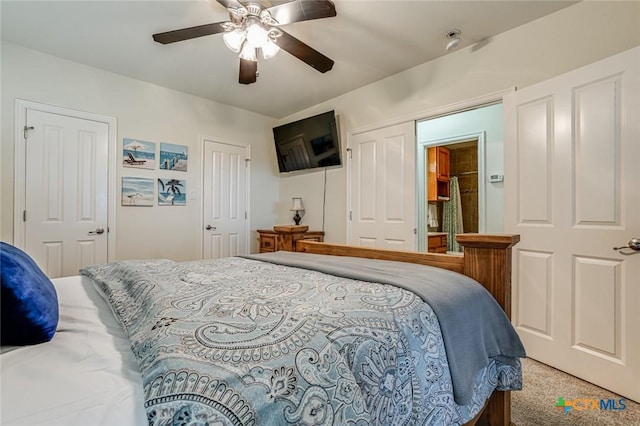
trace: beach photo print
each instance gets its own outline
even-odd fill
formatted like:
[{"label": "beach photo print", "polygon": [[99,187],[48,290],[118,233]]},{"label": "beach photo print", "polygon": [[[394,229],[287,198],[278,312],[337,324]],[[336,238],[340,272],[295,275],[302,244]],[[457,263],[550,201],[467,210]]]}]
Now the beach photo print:
[{"label": "beach photo print", "polygon": [[170,179],[164,179],[158,178],[158,206],[186,206],[186,180]]},{"label": "beach photo print", "polygon": [[124,138],[123,141],[123,167],[130,167],[148,169],[155,169],[155,148],[156,144],[154,142],[142,141],[134,139]]},{"label": "beach photo print", "polygon": [[160,143],[160,164],[159,166],[160,170],[166,170],[187,171],[188,147],[169,143]]},{"label": "beach photo print", "polygon": [[122,195],[121,200],[122,206],[150,207],[154,205],[154,181],[152,178],[130,177],[122,177]]}]

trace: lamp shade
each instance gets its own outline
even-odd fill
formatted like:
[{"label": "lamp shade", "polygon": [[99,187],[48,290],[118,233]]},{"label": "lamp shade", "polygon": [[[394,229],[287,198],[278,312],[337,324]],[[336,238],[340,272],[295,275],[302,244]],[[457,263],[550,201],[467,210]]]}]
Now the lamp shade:
[{"label": "lamp shade", "polygon": [[256,49],[247,42],[245,42],[239,55],[240,58],[246,60],[255,62],[256,61],[257,61],[256,53]]},{"label": "lamp shade", "polygon": [[246,36],[246,32],[238,28],[234,29],[234,30],[227,32],[223,35],[223,39],[228,48],[233,52],[239,53],[245,40]]},{"label": "lamp shade", "polygon": [[246,32],[246,40],[249,45],[254,48],[258,48],[263,46],[269,41],[267,32],[262,26],[259,22],[255,21],[256,22],[251,21],[248,25]]},{"label": "lamp shade", "polygon": [[304,210],[303,202],[301,197],[294,197],[293,196],[290,210],[293,211],[297,211]]},{"label": "lamp shade", "polygon": [[278,45],[272,41],[271,40],[267,40],[266,42],[261,48],[264,60],[265,59],[269,59],[276,55],[279,51],[280,49]]}]

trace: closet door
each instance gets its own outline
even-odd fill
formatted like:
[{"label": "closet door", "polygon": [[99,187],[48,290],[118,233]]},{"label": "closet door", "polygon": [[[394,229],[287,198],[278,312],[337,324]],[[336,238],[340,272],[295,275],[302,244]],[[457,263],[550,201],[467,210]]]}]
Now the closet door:
[{"label": "closet door", "polygon": [[49,278],[54,278],[77,275],[80,268],[89,265],[108,262],[108,189],[109,123],[91,118],[84,118],[87,114],[50,107],[34,105],[26,110],[26,124],[28,138],[25,142],[25,212],[24,216],[25,242],[24,248],[35,260]]},{"label": "closet door", "polygon": [[203,148],[204,156],[204,181],[203,214],[204,223],[203,236],[203,259],[212,259],[247,254],[249,250],[248,231],[248,222],[249,166],[247,161],[249,154],[247,146],[216,142],[205,139]]},{"label": "closet door", "polygon": [[415,122],[409,122],[353,135],[350,141],[349,182],[349,232],[348,243],[370,247],[409,250],[416,250],[415,163],[416,144],[415,133]]}]

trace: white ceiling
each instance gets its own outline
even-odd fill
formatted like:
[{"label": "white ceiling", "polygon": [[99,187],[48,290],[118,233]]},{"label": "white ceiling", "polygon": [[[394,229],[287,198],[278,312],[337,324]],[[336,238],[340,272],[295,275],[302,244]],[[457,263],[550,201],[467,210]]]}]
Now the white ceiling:
[{"label": "white ceiling", "polygon": [[335,61],[334,68],[324,75],[283,51],[270,60],[258,62],[258,83],[243,85],[238,83],[238,57],[226,48],[220,34],[164,45],[153,42],[151,34],[187,27],[228,20],[226,9],[214,0],[102,1],[60,1],[2,0],[0,4],[2,39],[81,63],[270,116],[280,118],[418,65],[445,54],[446,32],[456,28],[462,30],[462,41],[458,49],[487,40],[492,36],[571,5],[574,1],[520,0],[516,1],[350,0],[335,0],[337,17],[289,24],[282,28]]}]

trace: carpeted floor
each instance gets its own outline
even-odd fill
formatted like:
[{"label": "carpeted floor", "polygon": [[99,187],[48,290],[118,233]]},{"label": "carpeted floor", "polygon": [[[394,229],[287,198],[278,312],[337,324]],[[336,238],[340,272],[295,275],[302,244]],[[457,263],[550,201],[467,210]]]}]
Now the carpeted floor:
[{"label": "carpeted floor", "polygon": [[586,426],[606,426],[611,425],[640,426],[640,404],[624,399],[626,409],[622,410],[581,410],[571,409],[566,414],[561,410],[555,407],[558,403],[558,398],[563,397],[565,401],[572,401],[576,399],[615,399],[617,409],[622,407],[617,403],[621,397],[606,390],[581,380],[543,364],[527,358],[523,363],[523,390],[512,392],[512,422],[517,426],[531,426],[535,425],[550,426],[575,425]]}]

